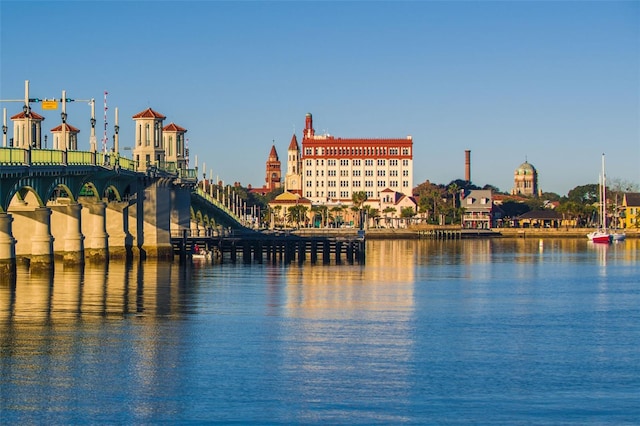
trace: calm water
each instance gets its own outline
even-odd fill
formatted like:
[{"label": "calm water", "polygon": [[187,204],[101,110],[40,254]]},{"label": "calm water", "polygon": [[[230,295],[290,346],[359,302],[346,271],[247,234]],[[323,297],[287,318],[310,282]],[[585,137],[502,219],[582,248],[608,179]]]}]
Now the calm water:
[{"label": "calm water", "polygon": [[366,265],[222,265],[163,263],[88,265],[81,271],[56,266],[55,274],[32,274],[20,268],[16,282],[0,282],[0,423],[68,424],[78,423],[145,424],[219,422],[223,423],[382,424],[414,423],[427,424],[491,423],[544,424],[638,424],[640,415],[640,241],[630,240],[618,245],[600,246],[577,240],[486,240],[474,241],[368,241]]}]

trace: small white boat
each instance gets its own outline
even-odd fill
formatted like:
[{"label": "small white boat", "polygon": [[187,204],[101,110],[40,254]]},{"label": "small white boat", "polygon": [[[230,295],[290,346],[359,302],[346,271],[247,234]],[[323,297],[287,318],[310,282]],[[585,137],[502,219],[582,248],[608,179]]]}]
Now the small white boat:
[{"label": "small white boat", "polygon": [[607,243],[607,244],[612,242],[613,237],[610,233],[605,230],[600,229],[595,231],[594,231],[587,234],[587,236],[589,240],[595,243]]},{"label": "small white boat", "polygon": [[612,240],[615,241],[623,241],[626,239],[626,235],[623,231],[622,233],[618,232],[614,232],[612,235]]},{"label": "small white boat", "polygon": [[195,259],[202,260],[211,260],[213,255],[211,251],[204,249],[196,249],[191,255],[192,259],[197,260]]}]

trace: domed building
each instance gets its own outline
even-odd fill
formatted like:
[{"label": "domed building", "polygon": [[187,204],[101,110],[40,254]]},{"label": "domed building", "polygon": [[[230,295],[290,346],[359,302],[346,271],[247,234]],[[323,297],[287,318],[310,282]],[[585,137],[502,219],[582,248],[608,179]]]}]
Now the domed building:
[{"label": "domed building", "polygon": [[514,195],[533,196],[537,196],[541,193],[538,187],[538,174],[534,166],[526,161],[514,171],[514,186],[511,192]]}]

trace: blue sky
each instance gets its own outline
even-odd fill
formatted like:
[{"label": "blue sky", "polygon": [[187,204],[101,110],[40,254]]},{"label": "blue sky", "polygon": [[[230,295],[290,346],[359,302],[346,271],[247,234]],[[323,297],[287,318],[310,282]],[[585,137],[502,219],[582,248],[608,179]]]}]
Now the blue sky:
[{"label": "blue sky", "polygon": [[[317,133],[327,132],[338,137],[414,137],[414,185],[427,180],[442,184],[464,177],[464,150],[471,150],[471,179],[476,185],[492,184],[507,192],[513,185],[513,171],[526,159],[538,169],[541,189],[565,195],[574,186],[598,182],[602,152],[606,153],[607,177],[640,184],[640,2],[605,1],[397,2],[266,1],[252,2],[195,1],[0,1],[0,99],[23,99],[25,79],[30,81],[30,97],[59,98],[63,89],[71,99],[96,98],[99,141],[103,132],[103,91],[108,91],[108,136],[112,135],[114,107],[119,107],[120,148],[134,144],[133,115],[149,107],[167,116],[166,122],[186,127],[191,155],[223,181],[263,186],[266,160],[273,141],[286,171],[286,150],[294,131],[301,142],[305,113],[312,112]],[[79,148],[89,150],[89,106],[75,102],[67,107],[69,123],[81,129]],[[31,108],[45,116],[46,131],[59,124],[59,111],[43,111],[34,103]],[[22,110],[19,103],[1,103],[10,116]]]}]

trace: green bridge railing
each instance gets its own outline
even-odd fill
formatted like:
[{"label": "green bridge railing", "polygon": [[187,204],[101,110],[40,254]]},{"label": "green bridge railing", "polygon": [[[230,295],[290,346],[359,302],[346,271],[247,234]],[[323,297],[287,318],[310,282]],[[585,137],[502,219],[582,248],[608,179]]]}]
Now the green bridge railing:
[{"label": "green bridge railing", "polygon": [[204,191],[198,187],[194,192],[199,196],[203,198],[224,212],[235,220],[239,223],[241,223],[241,218],[239,217],[231,210],[218,200],[214,198],[209,194]]},{"label": "green bridge railing", "polygon": [[[0,165],[31,166],[80,165],[94,165],[112,168],[121,167],[119,168],[131,171],[136,171],[137,167],[137,161],[111,153],[79,151],[68,151],[48,149],[31,149],[0,147]],[[197,179],[197,171],[194,169],[184,169],[178,168],[176,162],[156,162],[153,166],[158,170],[174,174],[182,178]]]}]

